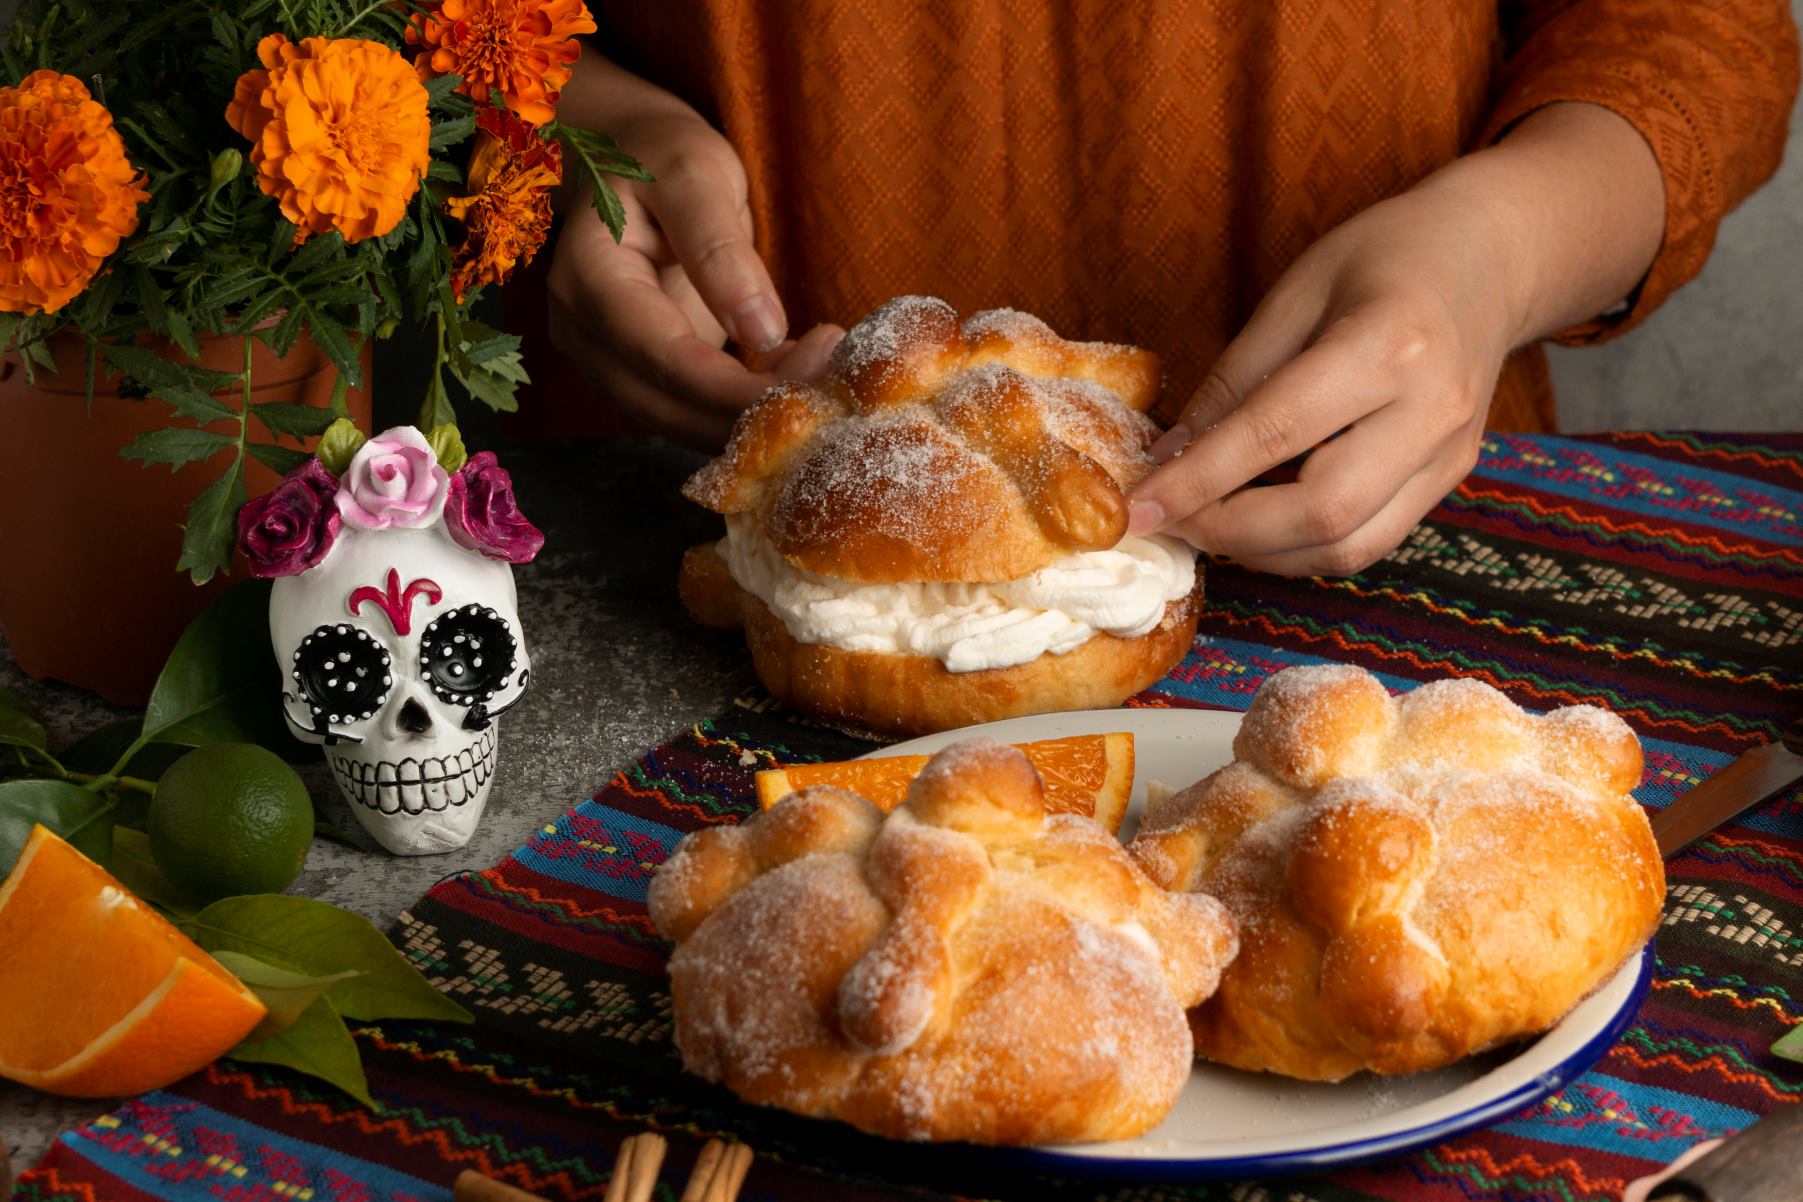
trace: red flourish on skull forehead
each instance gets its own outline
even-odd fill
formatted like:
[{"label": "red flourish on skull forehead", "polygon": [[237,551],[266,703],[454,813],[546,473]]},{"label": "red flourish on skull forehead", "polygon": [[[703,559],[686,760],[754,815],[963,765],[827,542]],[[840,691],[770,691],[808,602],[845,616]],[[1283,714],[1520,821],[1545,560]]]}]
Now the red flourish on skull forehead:
[{"label": "red flourish on skull forehead", "polygon": [[431,579],[423,578],[412,580],[402,590],[398,570],[390,568],[386,575],[385,589],[380,590],[370,585],[359,586],[349,594],[347,601],[349,613],[353,616],[359,616],[362,604],[367,601],[375,603],[387,615],[396,634],[404,636],[411,632],[411,610],[415,596],[424,595],[430,604],[439,604],[443,595],[441,588]]}]

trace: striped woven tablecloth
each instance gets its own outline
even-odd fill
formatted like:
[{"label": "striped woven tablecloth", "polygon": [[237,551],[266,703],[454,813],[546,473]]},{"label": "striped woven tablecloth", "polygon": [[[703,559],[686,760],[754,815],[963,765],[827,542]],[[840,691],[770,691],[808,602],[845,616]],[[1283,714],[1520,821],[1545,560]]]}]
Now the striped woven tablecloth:
[{"label": "striped woven tablecloth", "polygon": [[[444,1199],[457,1172],[469,1166],[553,1199],[602,1198],[618,1140],[650,1125],[672,1135],[667,1192],[709,1134],[738,1133],[761,1151],[743,1196],[754,1199],[929,1197],[1140,1199],[1231,1197],[1602,1200],[1700,1140],[1743,1128],[1764,1112],[1803,1101],[1803,1066],[1772,1057],[1769,1045],[1803,1018],[1803,797],[1795,790],[1674,859],[1651,993],[1642,1011],[1595,1069],[1555,1096],[1488,1129],[1385,1163],[1249,1186],[1115,1186],[995,1174],[947,1150],[887,1144],[833,1125],[749,1109],[682,1074],[672,1052],[662,944],[644,916],[646,882],[683,832],[749,812],[753,771],[774,761],[846,757],[870,746],[792,721],[751,701],[650,751],[496,867],[446,880],[399,918],[393,937],[423,970],[480,1016],[475,1028],[382,1025],[358,1032],[379,1114],[295,1074],[224,1062],[64,1136],[18,1187],[21,1199],[379,1202]],[[1243,708],[1263,678],[1286,665],[1335,661],[1364,665],[1397,691],[1450,674],[1478,677],[1532,708],[1593,702],[1621,713],[1642,737],[1648,770],[1636,797],[1659,808],[1803,711],[1803,437],[1636,433],[1577,438],[1493,436],[1472,476],[1390,557],[1352,579],[1294,581],[1211,566],[1201,632],[1183,664],[1135,705]]]}]

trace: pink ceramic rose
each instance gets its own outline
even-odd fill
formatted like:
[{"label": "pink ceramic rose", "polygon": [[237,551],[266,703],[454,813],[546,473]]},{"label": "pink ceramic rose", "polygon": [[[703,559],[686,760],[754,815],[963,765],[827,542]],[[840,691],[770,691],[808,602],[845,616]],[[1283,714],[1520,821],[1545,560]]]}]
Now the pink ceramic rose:
[{"label": "pink ceramic rose", "polygon": [[346,523],[368,530],[396,528],[419,529],[431,526],[441,513],[447,491],[447,475],[423,435],[413,427],[395,427],[369,440],[360,447],[345,471],[337,497],[337,507]]},{"label": "pink ceramic rose", "polygon": [[494,452],[484,451],[472,456],[450,480],[445,511],[446,524],[454,540],[463,546],[491,558],[518,564],[531,561],[542,547],[544,536],[519,510],[508,471],[500,467]]},{"label": "pink ceramic rose", "polygon": [[253,577],[270,578],[296,575],[318,564],[330,549],[343,524],[333,501],[339,482],[317,459],[312,459],[288,474],[270,493],[247,502],[237,516],[238,548],[248,562]]}]

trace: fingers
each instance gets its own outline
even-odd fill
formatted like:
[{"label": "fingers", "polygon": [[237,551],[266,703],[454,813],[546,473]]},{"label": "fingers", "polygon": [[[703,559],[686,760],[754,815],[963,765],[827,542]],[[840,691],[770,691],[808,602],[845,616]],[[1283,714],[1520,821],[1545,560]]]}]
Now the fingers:
[{"label": "fingers", "polygon": [[1241,559],[1246,567],[1286,576],[1347,575],[1363,570],[1399,546],[1426,513],[1435,507],[1460,481],[1433,464],[1412,476],[1400,491],[1364,525],[1347,537],[1330,544]]},{"label": "fingers", "polygon": [[1335,544],[1352,537],[1379,514],[1418,471],[1445,458],[1450,440],[1426,421],[1418,408],[1394,403],[1355,423],[1346,433],[1325,443],[1307,459],[1296,482],[1239,489],[1165,529],[1202,549],[1243,560]]},{"label": "fingers", "polygon": [[1221,499],[1261,473],[1300,454],[1394,398],[1393,386],[1373,362],[1357,318],[1346,318],[1329,329],[1308,348],[1271,372],[1243,401],[1190,443],[1181,455],[1156,468],[1130,495],[1130,533],[1147,533],[1180,523],[1202,508]]},{"label": "fingers", "polygon": [[1176,422],[1150,449],[1155,462],[1163,464],[1182,451],[1194,437],[1208,430],[1237,407],[1277,368],[1298,354],[1312,337],[1319,306],[1306,287],[1280,284],[1266,296],[1241,331],[1224,350]]},{"label": "fingers", "polygon": [[645,193],[645,199],[687,275],[713,315],[733,340],[750,351],[770,351],[783,342],[788,321],[766,268],[752,243],[750,219],[742,191],[728,170],[705,160],[678,166]]},{"label": "fingers", "polygon": [[753,357],[752,364],[754,369],[782,380],[816,382],[824,376],[831,353],[845,335],[844,328],[831,324],[821,324],[810,330],[800,339],[785,342],[767,355]]},{"label": "fingers", "polygon": [[580,212],[570,219],[558,244],[552,275],[554,300],[550,324],[553,341],[582,367],[586,375],[625,409],[661,433],[692,445],[718,447],[729,433],[733,419],[776,379],[752,372],[732,356],[700,337],[679,302],[665,291],[657,268],[642,253],[614,244],[597,217],[586,221]]}]

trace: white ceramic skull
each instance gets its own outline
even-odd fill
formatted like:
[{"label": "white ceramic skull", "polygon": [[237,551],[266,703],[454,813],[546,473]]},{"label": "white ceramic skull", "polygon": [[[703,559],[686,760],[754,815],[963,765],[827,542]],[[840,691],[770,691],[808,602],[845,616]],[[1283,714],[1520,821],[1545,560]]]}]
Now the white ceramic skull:
[{"label": "white ceramic skull", "polygon": [[285,713],[296,736],[323,745],[334,779],[364,827],[391,852],[410,855],[449,852],[467,843],[483,813],[496,766],[498,717],[523,697],[531,674],[510,565],[459,546],[441,520],[421,529],[343,529],[316,567],[274,581],[270,612],[272,643],[286,672]]}]

